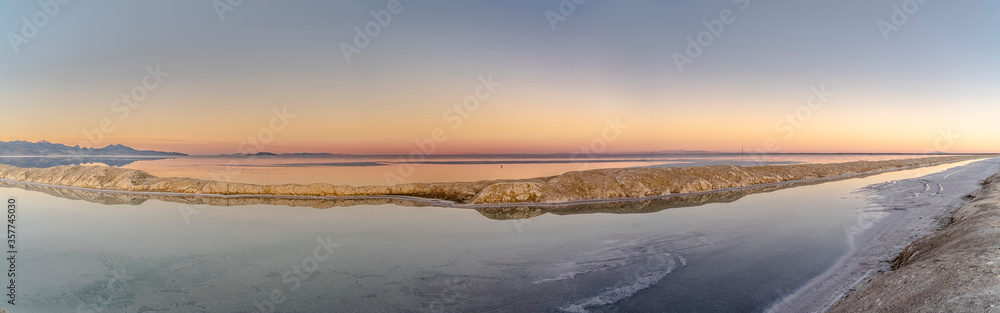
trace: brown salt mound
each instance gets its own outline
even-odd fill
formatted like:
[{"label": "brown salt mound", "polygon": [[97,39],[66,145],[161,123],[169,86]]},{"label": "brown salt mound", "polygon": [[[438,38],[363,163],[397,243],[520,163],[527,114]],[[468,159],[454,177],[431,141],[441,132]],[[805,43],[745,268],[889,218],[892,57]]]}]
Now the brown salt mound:
[{"label": "brown salt mound", "polygon": [[864,161],[824,164],[771,165],[744,167],[729,165],[677,168],[638,168],[604,169],[570,172],[558,176],[510,180],[491,180],[472,182],[413,183],[390,186],[359,186],[320,184],[297,184],[263,185],[184,178],[157,177],[138,170],[111,167],[70,165],[47,168],[22,168],[0,164],[0,178],[15,181],[104,190],[231,195],[328,196],[410,196],[446,200],[467,204],[530,203],[560,203],[577,201],[639,198],[701,192],[791,181],[826,178],[960,161],[984,157],[980,156],[950,156],[878,161]]}]

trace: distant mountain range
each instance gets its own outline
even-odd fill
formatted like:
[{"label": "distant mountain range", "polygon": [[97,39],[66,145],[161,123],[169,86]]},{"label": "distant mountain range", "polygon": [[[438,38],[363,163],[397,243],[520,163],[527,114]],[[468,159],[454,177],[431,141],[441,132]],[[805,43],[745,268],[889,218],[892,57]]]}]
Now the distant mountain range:
[{"label": "distant mountain range", "polygon": [[186,154],[174,152],[165,152],[149,150],[137,150],[127,146],[119,144],[109,145],[105,147],[96,149],[77,146],[67,146],[62,144],[52,143],[43,140],[38,142],[18,141],[0,141],[0,156],[110,156],[187,156]]}]

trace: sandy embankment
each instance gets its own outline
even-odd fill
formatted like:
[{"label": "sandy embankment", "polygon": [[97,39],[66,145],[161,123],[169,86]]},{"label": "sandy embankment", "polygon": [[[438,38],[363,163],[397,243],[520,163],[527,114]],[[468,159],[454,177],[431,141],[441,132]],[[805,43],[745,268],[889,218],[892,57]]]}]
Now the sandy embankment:
[{"label": "sandy embankment", "polygon": [[948,226],[909,245],[893,263],[893,270],[869,281],[843,299],[829,312],[989,312],[1000,311],[1000,172],[985,180],[983,187],[970,195],[973,200],[957,211]]},{"label": "sandy embankment", "polygon": [[561,203],[578,201],[638,198],[683,194],[803,180],[828,178],[976,159],[983,156],[950,156],[878,161],[864,161],[824,164],[769,165],[746,167],[726,165],[680,168],[639,168],[605,169],[571,172],[556,176],[513,180],[494,180],[471,182],[413,183],[390,186],[357,186],[322,184],[301,184],[263,185],[182,178],[157,177],[138,170],[111,167],[70,165],[47,168],[21,168],[0,164],[0,178],[13,181],[102,190],[194,194],[304,196],[320,197],[385,196],[407,196],[451,201],[462,204],[543,203]]},{"label": "sandy embankment", "polygon": [[[26,190],[40,192],[65,199],[78,200],[107,205],[140,205],[149,199],[191,205],[232,206],[257,205],[274,205],[323,209],[364,205],[391,205],[415,207],[432,206],[442,206],[437,203],[396,197],[338,198],[317,197],[313,198],[249,196],[231,197],[176,194],[140,194],[124,192],[95,191],[83,189],[47,186],[0,180],[0,188],[18,188]],[[673,208],[695,206],[713,203],[731,203],[751,194],[767,192],[802,186],[820,184],[831,180],[813,180],[791,183],[760,186],[723,191],[691,194],[655,198],[571,204],[552,204],[548,205],[524,204],[499,205],[472,208],[487,218],[498,220],[509,220],[528,219],[549,213],[557,215],[587,214],[596,213],[625,214],[651,213]]]}]

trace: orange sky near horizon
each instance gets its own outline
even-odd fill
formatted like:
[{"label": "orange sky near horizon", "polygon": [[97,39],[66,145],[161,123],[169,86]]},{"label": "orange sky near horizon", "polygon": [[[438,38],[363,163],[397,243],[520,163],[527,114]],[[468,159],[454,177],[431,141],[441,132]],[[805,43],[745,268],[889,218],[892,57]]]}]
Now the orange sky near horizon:
[{"label": "orange sky near horizon", "polygon": [[[419,148],[414,141],[428,141],[435,129],[440,129],[447,139],[434,145],[434,154],[497,153],[570,153],[579,152],[618,153],[670,150],[698,150],[737,152],[741,149],[774,153],[826,152],[895,153],[918,153],[932,151],[963,153],[1000,152],[1000,127],[993,125],[991,116],[1000,116],[1000,110],[980,107],[982,114],[942,114],[932,109],[903,112],[853,105],[840,99],[832,100],[803,121],[793,115],[801,106],[790,95],[783,105],[757,106],[752,110],[743,110],[701,99],[702,105],[679,109],[645,110],[605,106],[595,96],[589,104],[582,94],[575,105],[588,107],[586,112],[566,111],[557,106],[551,108],[523,106],[525,98],[499,95],[484,103],[455,129],[455,120],[447,121],[442,117],[448,106],[437,105],[437,110],[342,114],[319,106],[287,106],[288,114],[296,115],[276,133],[270,127],[276,107],[258,106],[231,113],[201,111],[194,113],[171,109],[167,99],[146,102],[123,121],[110,111],[82,110],[45,124],[34,122],[45,118],[29,118],[0,125],[1,140],[45,140],[69,145],[98,146],[120,143],[136,148],[179,152],[196,155],[265,151],[278,153],[317,152],[360,154],[407,154]],[[114,126],[113,132],[99,132],[99,123],[106,118]],[[620,121],[620,134],[608,124],[616,118]],[[772,138],[776,147],[768,146]]]},{"label": "orange sky near horizon", "polygon": [[[59,95],[41,91],[25,92],[19,96],[46,103],[72,114],[53,114],[26,106],[9,109],[17,118],[0,125],[1,140],[41,140],[90,147],[121,143],[135,148],[180,152],[194,155],[227,154],[251,151],[288,152],[319,152],[361,154],[407,154],[418,148],[414,142],[430,138],[434,130],[440,128],[447,139],[435,145],[434,154],[497,153],[559,153],[590,152],[619,153],[670,150],[701,150],[729,152],[766,150],[771,153],[795,153],[806,152],[917,153],[936,151],[963,153],[1000,152],[1000,127],[992,118],[1000,115],[1000,106],[955,96],[936,96],[913,92],[877,93],[853,86],[824,85],[836,93],[815,110],[807,105],[810,87],[733,89],[730,95],[691,92],[625,97],[624,92],[606,89],[529,88],[508,80],[493,95],[465,117],[453,108],[476,86],[476,79],[469,84],[436,93],[420,91],[368,99],[355,97],[356,105],[323,105],[341,99],[321,92],[297,91],[302,98],[292,102],[282,94],[241,96],[242,101],[234,102],[224,89],[216,95],[180,90],[160,89],[125,116],[107,104],[107,92],[79,86],[69,92],[81,105],[63,105],[70,102]],[[615,118],[621,126],[605,139],[602,134]],[[110,132],[101,131],[101,122],[105,122]],[[872,102],[891,103],[884,106],[867,105]],[[946,108],[937,103],[954,102]]]},{"label": "orange sky near horizon", "polygon": [[[317,152],[363,154],[410,154],[438,128],[447,139],[435,144],[434,154],[499,153],[620,153],[670,150],[763,151],[771,153],[921,153],[925,152],[982,153],[1000,152],[1000,42],[993,32],[1000,21],[994,17],[1000,2],[942,3],[939,10],[926,10],[889,39],[881,34],[875,22],[891,11],[892,4],[875,1],[763,4],[770,7],[742,16],[681,71],[672,55],[687,51],[688,38],[707,32],[704,19],[718,15],[723,3],[696,2],[588,3],[588,9],[555,30],[542,17],[549,4],[529,1],[499,5],[487,2],[429,2],[399,18],[406,26],[389,28],[362,53],[346,60],[338,44],[354,39],[354,27],[368,22],[371,3],[363,1],[313,1],[290,6],[280,1],[241,8],[240,16],[222,23],[212,12],[191,10],[194,2],[97,3],[76,8],[72,18],[55,20],[39,38],[18,49],[0,48],[0,140],[46,141],[92,147],[121,143],[132,147],[199,155],[256,152]],[[38,11],[37,3],[9,3],[0,20],[17,21]],[[128,28],[107,17],[111,14],[144,19]],[[130,107],[119,102],[123,94],[135,95],[138,87],[143,97]],[[455,110],[465,99],[481,96],[475,110]],[[152,86],[149,76],[153,67],[166,71]],[[827,101],[814,102],[817,88],[830,92]],[[608,119],[628,126],[608,131]],[[285,110],[295,118],[277,118],[274,110]]]}]

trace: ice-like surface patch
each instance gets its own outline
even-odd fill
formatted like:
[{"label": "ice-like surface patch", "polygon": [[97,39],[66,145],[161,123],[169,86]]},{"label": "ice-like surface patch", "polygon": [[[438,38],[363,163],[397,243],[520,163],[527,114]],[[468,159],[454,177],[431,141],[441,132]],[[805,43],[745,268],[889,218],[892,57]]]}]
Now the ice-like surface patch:
[{"label": "ice-like surface patch", "polygon": [[572,279],[579,275],[607,270],[617,268],[623,266],[628,263],[624,261],[618,261],[616,262],[612,262],[606,263],[603,267],[596,269],[587,270],[579,271],[571,271],[558,274],[556,277],[543,279],[532,282],[536,284]]},{"label": "ice-like surface patch", "polygon": [[637,276],[632,282],[628,283],[621,282],[595,296],[583,300],[577,303],[562,307],[559,309],[565,312],[582,313],[589,312],[589,308],[599,307],[606,305],[614,304],[622,300],[636,295],[639,291],[652,287],[658,283],[674,270],[682,266],[686,265],[686,260],[682,257],[673,258],[671,257],[664,262],[661,269],[654,270]]}]

